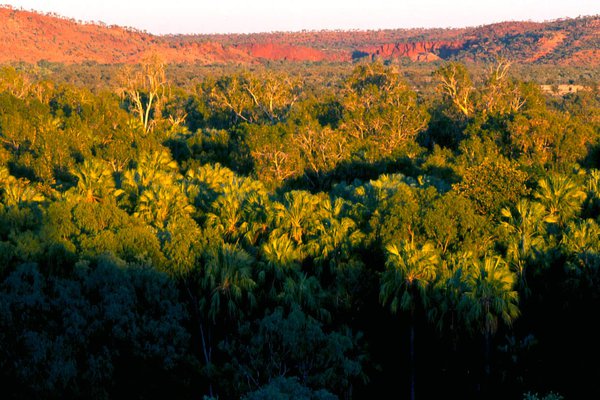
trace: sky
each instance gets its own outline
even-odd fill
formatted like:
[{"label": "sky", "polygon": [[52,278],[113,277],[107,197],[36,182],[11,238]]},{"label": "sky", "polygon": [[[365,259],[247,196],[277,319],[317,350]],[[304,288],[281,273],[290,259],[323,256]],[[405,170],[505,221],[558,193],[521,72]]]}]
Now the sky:
[{"label": "sky", "polygon": [[133,27],[156,34],[197,33],[239,33],[333,29],[369,29],[435,27],[457,27],[474,26],[503,21],[522,20],[542,21],[560,18],[600,14],[600,0],[418,0],[100,0],[0,0],[0,3],[45,12],[54,12],[67,17],[85,21],[101,21],[105,23]]}]

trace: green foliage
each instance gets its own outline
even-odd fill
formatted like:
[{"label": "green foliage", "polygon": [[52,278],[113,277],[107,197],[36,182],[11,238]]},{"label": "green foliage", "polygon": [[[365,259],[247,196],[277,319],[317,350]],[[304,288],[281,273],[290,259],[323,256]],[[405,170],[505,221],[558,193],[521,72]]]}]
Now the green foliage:
[{"label": "green foliage", "polygon": [[[600,332],[589,321],[600,305],[600,174],[594,169],[599,141],[597,89],[549,99],[536,85],[512,78],[506,60],[490,66],[450,64],[421,67],[404,62],[401,69],[376,63],[352,66],[272,64],[265,68],[178,66],[161,71],[161,64],[130,68],[159,74],[153,88],[143,75],[129,82],[116,82],[112,66],[89,66],[110,83],[81,86],[85,78],[74,73],[85,66],[2,67],[0,71],[0,381],[8,398],[165,398],[301,398],[314,399],[380,397],[404,390],[406,375],[424,397],[516,397],[531,387],[558,390],[570,397],[599,396],[596,341]],[[66,74],[77,75],[78,85],[62,83]],[[577,71],[557,67],[557,71],[576,77]],[[520,76],[533,72],[514,65]],[[172,73],[184,86],[171,85]],[[411,346],[397,345],[407,337]]]},{"label": "green foliage", "polygon": [[252,307],[255,300],[252,291],[257,284],[251,279],[251,270],[252,258],[243,250],[229,244],[224,244],[219,247],[211,247],[206,256],[201,286],[208,295],[201,305],[208,310],[209,317],[216,321],[217,316],[222,316],[236,319],[242,304]]},{"label": "green foliage", "polygon": [[517,305],[519,298],[518,292],[514,289],[516,281],[516,277],[500,257],[486,257],[482,260],[475,260],[466,281],[468,287],[458,307],[463,310],[467,322],[473,330],[478,330],[487,335],[492,335],[497,331],[500,321],[510,325],[517,318],[520,313]]},{"label": "green foliage", "polygon": [[362,374],[361,361],[354,356],[357,338],[349,329],[342,327],[338,331],[328,329],[321,323],[305,313],[298,307],[294,307],[291,311],[285,312],[280,308],[267,312],[263,318],[240,326],[240,342],[230,342],[227,346],[227,351],[231,358],[235,381],[239,383],[248,382],[251,387],[261,386],[278,377],[299,377],[299,383],[310,387],[319,388],[328,387],[332,392],[342,394],[348,387],[348,383]]},{"label": "green foliage", "polygon": [[250,393],[242,398],[246,400],[268,400],[272,399],[281,400],[289,400],[293,399],[304,400],[335,400],[337,397],[323,389],[315,391],[300,384],[296,378],[284,378],[280,377],[274,379],[268,384],[255,391]]},{"label": "green foliage", "polygon": [[371,161],[397,154],[398,150],[407,151],[407,147],[415,138],[417,134],[426,128],[429,117],[427,113],[418,101],[416,93],[410,90],[406,84],[400,78],[398,73],[378,63],[358,65],[345,83],[341,103],[343,114],[341,125],[343,131],[352,138],[358,141],[358,151],[366,160]]},{"label": "green foliage", "polygon": [[[59,392],[68,397],[107,397],[125,383],[139,393],[152,394],[152,390],[160,390],[160,383],[169,381],[168,376],[185,363],[189,337],[183,325],[186,315],[177,299],[177,292],[171,282],[164,276],[147,268],[132,266],[124,269],[119,267],[109,258],[101,258],[93,263],[80,263],[70,278],[45,277],[36,264],[22,264],[4,280],[0,288],[0,309],[2,368],[11,379],[8,389],[9,397],[51,397]],[[143,384],[144,374],[140,368],[158,380]]]},{"label": "green foliage", "polygon": [[404,242],[399,246],[391,244],[386,247],[387,254],[386,271],[382,274],[380,298],[383,304],[389,303],[392,312],[396,313],[401,310],[413,312],[419,303],[426,308],[428,300],[427,292],[430,286],[436,278],[437,266],[439,259],[433,246],[428,243],[419,248],[412,243]]},{"label": "green foliage", "polygon": [[523,395],[523,399],[526,400],[563,400],[564,398],[563,396],[557,393],[551,392],[545,395],[541,396],[537,393],[528,392]]},{"label": "green foliage", "polygon": [[467,168],[463,176],[463,180],[454,186],[456,192],[472,201],[475,207],[476,211],[483,215],[497,216],[502,208],[515,203],[522,197],[528,194],[528,189],[526,185],[528,178],[527,174],[518,169],[517,165],[503,158],[499,158],[495,160],[485,160],[480,164],[472,166]]}]

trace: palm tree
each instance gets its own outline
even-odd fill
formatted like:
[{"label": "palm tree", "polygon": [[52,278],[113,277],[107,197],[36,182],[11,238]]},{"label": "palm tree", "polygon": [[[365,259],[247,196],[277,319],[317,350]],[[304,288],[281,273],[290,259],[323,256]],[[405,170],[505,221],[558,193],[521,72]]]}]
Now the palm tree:
[{"label": "palm tree", "polygon": [[178,164],[174,161],[166,150],[147,153],[142,153],[139,158],[138,164],[136,168],[125,171],[123,178],[123,188],[129,195],[132,200],[136,201],[143,191],[147,189],[154,184],[158,183],[164,185],[172,184],[181,178],[178,172]]},{"label": "palm tree", "polygon": [[600,170],[595,169],[590,171],[587,177],[585,187],[587,193],[586,198],[585,205],[584,209],[585,209],[584,215],[588,218],[592,218],[597,217],[600,213]]},{"label": "palm tree", "polygon": [[[253,292],[256,284],[252,277],[252,269],[253,259],[247,252],[235,245],[223,243],[212,247],[207,251],[204,264],[199,276],[199,284],[200,294],[199,299],[195,293],[190,293],[190,299],[197,302],[193,307],[198,326],[203,357],[208,371],[212,371],[213,327],[217,322],[225,323],[237,319],[242,312],[243,306],[254,307],[255,299]],[[213,389],[211,383],[210,388],[211,398]],[[196,310],[196,304],[200,308]]]},{"label": "palm tree", "polygon": [[464,323],[460,308],[461,301],[468,289],[467,280],[474,255],[470,252],[453,254],[440,266],[432,292],[431,303],[427,311],[427,315],[429,322],[433,323],[443,337],[449,339],[451,344],[450,351],[444,359],[446,364],[445,369],[450,374],[449,379],[460,379],[461,367],[463,356],[459,350],[459,340],[463,331]]},{"label": "palm tree", "polygon": [[154,186],[142,192],[138,204],[133,215],[143,219],[149,224],[160,230],[165,229],[169,221],[176,217],[188,215],[195,209],[188,203],[187,198],[182,191],[181,187],[173,185],[164,186]]},{"label": "palm tree", "polygon": [[329,259],[334,265],[338,263],[339,259],[347,257],[351,247],[359,242],[364,236],[353,219],[345,216],[345,207],[351,205],[341,198],[337,198],[333,201],[324,201],[322,209],[323,217],[322,222],[319,226],[320,231],[318,247],[315,252],[317,262]]},{"label": "palm tree", "polygon": [[561,246],[567,258],[565,265],[570,277],[570,280],[574,287],[579,289],[578,292],[585,293],[597,293],[598,282],[600,278],[600,241],[600,225],[592,219],[570,221],[567,227],[567,233],[563,235]]},{"label": "palm tree", "polygon": [[568,176],[552,174],[547,177],[539,181],[539,186],[535,194],[535,196],[541,204],[545,207],[547,218],[552,218],[559,226],[563,227],[569,219],[573,217],[579,212],[586,197],[586,194],[579,185]]},{"label": "palm tree", "polygon": [[234,318],[239,314],[241,303],[245,302],[251,307],[254,303],[254,298],[252,291],[256,285],[252,277],[252,268],[253,258],[245,251],[232,244],[225,243],[219,246],[209,249],[206,259],[201,286],[208,295],[204,302],[210,318],[215,322],[218,316]]},{"label": "palm tree", "polygon": [[514,288],[517,278],[510,270],[504,261],[499,257],[485,257],[482,261],[475,260],[466,281],[468,289],[462,297],[459,307],[468,325],[482,333],[484,337],[484,370],[486,384],[491,374],[491,367],[490,362],[492,338],[496,332],[501,321],[510,326],[519,314],[518,304],[519,298],[518,292]]},{"label": "palm tree", "polygon": [[507,256],[510,263],[517,274],[519,281],[519,286],[527,293],[526,271],[527,259],[535,255],[545,244],[544,235],[545,231],[544,222],[554,222],[555,218],[551,215],[546,215],[544,206],[538,203],[530,201],[526,199],[521,199],[513,210],[505,208],[500,211],[504,219],[502,225],[508,233],[508,239]]},{"label": "palm tree", "polygon": [[303,254],[296,244],[287,235],[277,236],[271,235],[268,241],[261,247],[261,252],[266,270],[272,274],[275,281],[283,280],[287,276],[286,270],[299,270],[300,264],[303,258]]},{"label": "palm tree", "polygon": [[392,244],[386,246],[387,257],[386,264],[386,269],[381,276],[380,299],[383,304],[389,304],[392,312],[407,311],[410,316],[410,335],[409,352],[410,374],[410,399],[415,400],[415,349],[414,345],[415,335],[415,314],[418,306],[428,307],[429,291],[436,278],[439,259],[433,245],[428,243],[419,248],[412,242],[403,242],[399,246]]},{"label": "palm tree", "polygon": [[288,234],[291,239],[298,245],[306,244],[307,239],[318,230],[321,203],[321,199],[317,196],[304,191],[293,191],[285,194],[283,203],[274,203],[274,211],[275,223],[277,227],[274,232],[276,235],[283,234]]},{"label": "palm tree", "polygon": [[236,179],[232,188],[228,188],[212,202],[211,211],[206,216],[208,226],[215,230],[217,234],[230,242],[237,243],[243,238],[248,245],[255,245],[262,233],[266,232],[267,228],[267,211],[269,208],[268,200],[264,192],[258,191],[254,188],[243,184],[242,180]]},{"label": "palm tree", "polygon": [[7,206],[12,206],[19,207],[28,203],[38,203],[44,201],[45,198],[29,180],[21,178],[17,179],[10,175],[4,178],[4,182],[2,182],[3,190],[0,192],[3,196],[3,203]]},{"label": "palm tree", "polygon": [[115,183],[108,165],[105,165],[101,162],[93,159],[91,160],[86,160],[81,164],[75,167],[72,172],[77,178],[77,184],[73,189],[77,197],[82,199],[86,202],[93,203],[99,202],[105,196],[111,194],[117,196],[121,195],[124,191],[115,189]]},{"label": "palm tree", "polygon": [[172,158],[168,150],[164,150],[143,153],[140,155],[138,165],[142,168],[154,171],[173,172],[178,172],[178,165],[176,161],[172,159]]},{"label": "palm tree", "polygon": [[449,330],[455,346],[457,338],[456,333],[460,321],[459,306],[462,297],[467,290],[466,278],[468,277],[469,265],[472,261],[473,255],[470,251],[465,253],[455,254],[438,269],[437,277],[433,294],[433,303],[428,312],[428,317],[431,322],[435,324],[439,331]]}]

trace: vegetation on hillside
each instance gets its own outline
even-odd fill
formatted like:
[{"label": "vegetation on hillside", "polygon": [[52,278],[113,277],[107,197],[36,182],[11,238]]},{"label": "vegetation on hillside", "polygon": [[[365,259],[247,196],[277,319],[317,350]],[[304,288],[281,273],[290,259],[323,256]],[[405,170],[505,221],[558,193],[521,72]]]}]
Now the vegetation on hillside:
[{"label": "vegetation on hillside", "polygon": [[314,62],[350,62],[362,59],[405,60],[433,62],[441,60],[489,62],[498,57],[507,56],[517,62],[559,65],[598,66],[600,62],[598,38],[600,19],[598,15],[536,23],[532,22],[506,22],[476,27],[447,29],[395,29],[360,31],[317,31],[198,35],[154,35],[134,29],[105,24],[101,22],[85,22],[64,18],[52,13],[44,14],[0,5],[0,62],[23,62],[34,63],[45,61],[74,64],[93,62],[105,64],[140,63],[150,52],[159,53],[168,63],[215,64],[252,64],[273,61]]}]

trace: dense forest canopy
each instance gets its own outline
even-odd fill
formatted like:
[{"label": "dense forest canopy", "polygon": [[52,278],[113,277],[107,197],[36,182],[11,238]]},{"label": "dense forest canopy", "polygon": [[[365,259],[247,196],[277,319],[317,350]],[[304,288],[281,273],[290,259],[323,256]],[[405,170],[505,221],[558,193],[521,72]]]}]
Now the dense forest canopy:
[{"label": "dense forest canopy", "polygon": [[[600,100],[595,69],[513,65],[503,58],[488,64],[435,63],[281,64],[248,67],[167,65],[156,55],[132,66],[25,64],[0,67],[0,380],[5,398],[193,398],[298,399],[373,398],[396,393],[398,397],[505,398],[600,397],[599,330],[595,320],[600,304]],[[543,83],[579,85],[570,93],[542,92]]]}]

